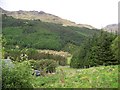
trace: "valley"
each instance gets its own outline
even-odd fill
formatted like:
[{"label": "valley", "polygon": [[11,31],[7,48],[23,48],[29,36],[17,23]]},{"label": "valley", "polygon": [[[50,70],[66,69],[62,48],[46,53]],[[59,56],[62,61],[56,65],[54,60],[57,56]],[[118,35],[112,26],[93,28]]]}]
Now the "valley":
[{"label": "valley", "polygon": [[[1,40],[2,48],[1,52],[2,54],[2,78],[3,82],[2,84],[2,88],[30,88],[28,89],[35,88],[75,88],[118,88],[118,75],[119,73],[118,68],[119,64],[118,62],[120,58],[118,54],[119,50],[118,42],[120,41],[118,33],[109,33],[109,31],[101,29],[96,29],[90,25],[82,24],[77,24],[68,20],[63,19],[57,16],[40,11],[41,12],[35,11],[7,11],[2,9],[2,36]],[[9,67],[9,65],[5,64],[6,60],[10,60],[14,67]],[[37,75],[37,71],[39,71],[39,75]]]}]

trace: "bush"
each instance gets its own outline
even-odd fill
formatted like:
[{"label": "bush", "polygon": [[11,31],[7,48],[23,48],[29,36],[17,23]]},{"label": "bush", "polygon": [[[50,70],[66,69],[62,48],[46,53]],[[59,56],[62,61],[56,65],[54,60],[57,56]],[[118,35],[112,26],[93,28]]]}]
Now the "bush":
[{"label": "bush", "polygon": [[5,50],[4,58],[7,58],[9,55],[10,59],[11,59],[15,61],[19,61],[17,62],[23,61],[29,59],[38,59],[38,57],[36,57],[40,54],[34,49],[28,49],[24,48],[26,49],[13,49]]},{"label": "bush", "polygon": [[3,62],[1,63],[3,63],[2,66],[2,88],[32,88],[32,82],[31,84],[32,80],[31,82],[32,78],[32,74],[30,66],[28,62],[17,63],[13,66],[15,67],[8,67],[8,65]]},{"label": "bush", "polygon": [[4,58],[10,57],[12,60],[16,61],[20,61],[20,57],[21,53],[19,49],[12,49],[8,50],[5,50]]},{"label": "bush", "polygon": [[29,60],[33,59],[34,60],[49,59],[51,59],[59,62],[59,65],[65,66],[67,63],[67,56],[62,56],[60,55],[47,53],[43,52],[39,52],[36,50],[32,49],[28,49],[27,53],[28,57]]},{"label": "bush", "polygon": [[28,56],[29,61],[31,59],[37,60],[39,58],[39,54],[37,50],[35,49],[30,48],[30,49],[27,50],[26,53]]},{"label": "bush", "polygon": [[52,73],[56,71],[56,68],[58,64],[57,63],[55,60],[45,59],[39,61],[38,60],[34,61],[35,60],[30,60],[31,66],[33,66],[33,68],[41,71],[47,73],[49,72]]},{"label": "bush", "polygon": [[15,61],[22,62],[20,61],[31,60],[31,59],[34,60],[48,59],[52,59],[59,62],[59,65],[65,66],[67,63],[67,56],[63,56],[55,54],[51,54],[43,52],[39,52],[35,49],[29,48],[30,49],[24,48],[26,49],[13,49],[5,50],[4,58],[7,58],[9,55],[10,59],[11,59]]},{"label": "bush", "polygon": [[43,53],[39,53],[39,59],[52,59],[60,63],[58,64],[64,66],[67,64],[67,57],[66,57],[59,55],[55,54]]}]

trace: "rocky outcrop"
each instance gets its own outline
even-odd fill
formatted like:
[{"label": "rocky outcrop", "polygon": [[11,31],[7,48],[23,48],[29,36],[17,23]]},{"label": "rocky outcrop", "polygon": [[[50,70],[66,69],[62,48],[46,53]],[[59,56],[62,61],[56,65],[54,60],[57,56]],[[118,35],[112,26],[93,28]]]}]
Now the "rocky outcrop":
[{"label": "rocky outcrop", "polygon": [[4,10],[1,8],[0,8],[2,11],[2,13],[8,15],[6,16],[11,16],[18,19],[25,19],[32,20],[39,19],[44,22],[50,22],[58,24],[62,24],[64,26],[70,26],[81,27],[85,27],[91,29],[95,29],[95,28],[89,25],[85,24],[76,24],[76,23],[69,20],[63,19],[57,16],[47,13],[46,13],[43,11],[38,12],[40,11],[25,11],[21,10],[17,11],[8,11]]}]

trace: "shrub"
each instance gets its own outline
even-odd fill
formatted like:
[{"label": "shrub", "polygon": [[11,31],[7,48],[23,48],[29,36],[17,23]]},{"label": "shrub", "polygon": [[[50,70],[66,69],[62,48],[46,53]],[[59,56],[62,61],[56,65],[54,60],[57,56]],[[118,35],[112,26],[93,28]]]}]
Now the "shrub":
[{"label": "shrub", "polygon": [[37,61],[39,60],[33,61],[35,60],[30,60],[31,66],[33,66],[33,68],[41,71],[47,73],[49,72],[52,73],[56,71],[57,64],[58,65],[56,61],[51,59],[42,59],[44,60],[41,60]]},{"label": "shrub", "polygon": [[26,49],[13,49],[5,50],[5,53],[4,58],[7,58],[9,55],[10,59],[11,59],[15,61],[22,62],[20,61],[31,60],[31,59],[34,60],[49,59],[52,59],[59,62],[59,65],[65,66],[67,63],[67,56],[63,56],[55,54],[46,53],[44,52],[40,52],[35,49],[29,48],[30,49],[24,48]]},{"label": "shrub", "polygon": [[40,57],[36,57],[40,54],[34,49],[28,49],[24,48],[26,49],[13,49],[5,50],[5,53],[4,58],[7,58],[9,56],[12,60],[20,62],[21,61],[23,61],[29,59],[37,59]]},{"label": "shrub", "polygon": [[59,55],[55,54],[43,53],[39,53],[38,58],[41,59],[52,59],[60,63],[58,64],[64,66],[67,64],[67,57],[66,57]]},{"label": "shrub", "polygon": [[3,63],[2,66],[2,88],[32,88],[32,82],[31,84],[32,80],[31,82],[32,78],[31,69],[29,63],[27,62],[17,63],[13,66],[15,67],[10,68],[12,67],[8,67],[8,65],[3,62],[1,63]]},{"label": "shrub", "polygon": [[21,54],[19,49],[11,49],[9,50],[5,50],[4,58],[7,58],[9,56],[12,60],[16,61],[20,61],[20,54]]}]

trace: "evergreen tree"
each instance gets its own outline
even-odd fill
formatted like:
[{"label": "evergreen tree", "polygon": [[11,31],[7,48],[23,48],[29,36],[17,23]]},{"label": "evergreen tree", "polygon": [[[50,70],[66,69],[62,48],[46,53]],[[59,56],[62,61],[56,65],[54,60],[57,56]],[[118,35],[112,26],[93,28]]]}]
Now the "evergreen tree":
[{"label": "evergreen tree", "polygon": [[113,41],[111,47],[111,49],[114,55],[118,62],[120,60],[119,53],[120,48],[119,50],[120,44],[120,36],[117,36]]},{"label": "evergreen tree", "polygon": [[98,40],[95,46],[92,47],[92,53],[91,51],[90,62],[91,60],[94,66],[101,65],[106,65],[117,64],[117,61],[114,56],[110,48],[110,46],[112,42],[112,38],[107,32],[103,32],[103,30],[98,38]]},{"label": "evergreen tree", "polygon": [[[112,41],[114,40],[115,36],[115,35],[102,31],[101,31],[99,35],[97,36],[98,35],[94,35],[92,39],[87,40],[80,48],[80,50],[74,54],[72,59],[71,62],[71,67],[78,68],[89,67],[103,65],[113,65],[118,64],[118,62],[116,58],[115,57],[115,56],[112,51],[111,48]],[[115,48],[114,48],[115,50],[114,51],[117,49]],[[118,55],[117,53],[116,57]],[[116,47],[118,48],[117,45]]]},{"label": "evergreen tree", "polygon": [[75,52],[71,60],[70,67],[75,68],[79,68],[80,66],[80,57],[79,59],[80,53],[80,48],[79,50]]}]

